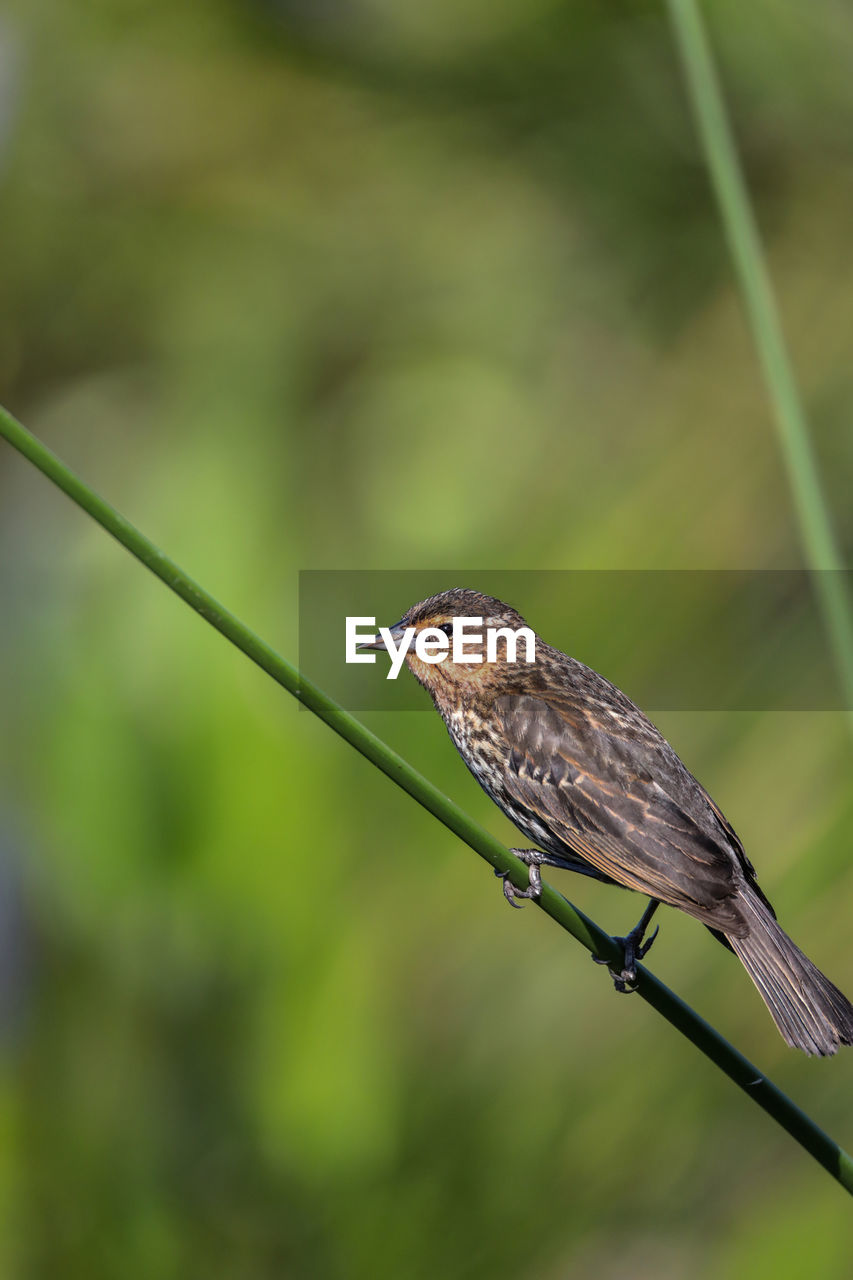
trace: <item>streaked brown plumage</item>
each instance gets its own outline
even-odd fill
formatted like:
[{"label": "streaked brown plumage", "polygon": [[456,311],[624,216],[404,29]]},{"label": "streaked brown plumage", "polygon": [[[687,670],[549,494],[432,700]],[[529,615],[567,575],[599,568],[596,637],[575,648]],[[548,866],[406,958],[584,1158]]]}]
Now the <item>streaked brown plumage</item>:
[{"label": "streaked brown plumage", "polygon": [[[531,869],[531,887],[523,896],[509,888],[507,897],[536,896],[539,862],[566,868],[639,891],[699,919],[740,957],[787,1043],[808,1053],[826,1055],[853,1041],[853,1006],[781,930],[737,836],[717,806],[648,718],[618,688],[586,666],[537,638],[535,663],[507,662],[505,645],[493,663],[458,665],[449,657],[433,665],[422,662],[410,647],[406,663],[430,694],[462,758],[488,794],[545,856],[529,850],[524,857]],[[524,619],[507,604],[472,591],[455,589],[412,606],[397,626],[449,629],[455,616],[483,617],[485,627],[523,627]]]}]

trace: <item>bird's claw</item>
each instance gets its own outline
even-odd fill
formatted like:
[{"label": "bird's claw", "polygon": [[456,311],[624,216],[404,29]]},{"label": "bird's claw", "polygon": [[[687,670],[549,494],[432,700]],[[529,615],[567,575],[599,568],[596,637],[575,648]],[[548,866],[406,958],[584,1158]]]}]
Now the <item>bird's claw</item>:
[{"label": "bird's claw", "polygon": [[[594,963],[607,966],[613,981],[615,990],[620,993],[627,994],[633,993],[636,989],[637,972],[634,966],[628,964],[627,960],[623,961],[623,968],[619,970],[615,969],[612,962],[603,957],[592,955],[591,957]],[[624,943],[625,939],[617,938],[613,940]]]},{"label": "bird's claw", "polygon": [[592,960],[598,964],[607,965],[614,982],[614,988],[618,993],[630,994],[636,991],[638,978],[636,963],[645,957],[658,935],[659,925],[646,941],[642,942],[642,932],[633,931],[624,937],[617,937],[613,940],[623,947],[623,966],[621,970],[616,970],[611,962],[601,957],[593,955]]},{"label": "bird's claw", "polygon": [[538,898],[541,893],[541,875],[538,866],[529,866],[529,882],[527,890],[521,890],[516,887],[509,878],[509,872],[495,869],[495,875],[503,881],[502,887],[504,896],[509,905],[516,909],[521,909],[525,903],[517,899],[529,900]]}]

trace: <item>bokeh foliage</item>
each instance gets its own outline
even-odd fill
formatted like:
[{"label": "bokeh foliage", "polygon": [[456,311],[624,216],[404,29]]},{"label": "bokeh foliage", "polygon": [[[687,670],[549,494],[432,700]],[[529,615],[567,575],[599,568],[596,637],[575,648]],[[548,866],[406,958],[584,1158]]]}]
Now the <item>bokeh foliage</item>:
[{"label": "bokeh foliage", "polygon": [[[1,398],[193,574],[286,653],[296,652],[296,575],[299,567],[786,568],[802,564],[782,467],[661,11],[649,4],[280,0],[264,4],[10,0],[0,21]],[[606,976],[534,911],[510,917],[485,867],[186,611],[20,461],[0,452],[0,880],[4,966],[0,1082],[0,1265],[5,1276],[262,1276],[848,1276],[853,1230],[844,1193],[645,1007],[612,995]],[[848,553],[853,540],[850,215],[853,21],[843,5],[762,0],[746,9],[719,1],[708,10],[839,536]],[[850,748],[840,713],[668,713],[659,723],[739,829],[787,928],[850,991]],[[741,969],[695,925],[668,912],[653,967],[849,1148],[853,1056],[815,1064],[785,1049]],[[468,776],[434,717],[387,712],[370,724],[505,840],[514,835]],[[634,923],[638,900],[589,883],[561,883],[587,911],[615,931]],[[599,639],[602,654],[633,645],[629,618]]]}]

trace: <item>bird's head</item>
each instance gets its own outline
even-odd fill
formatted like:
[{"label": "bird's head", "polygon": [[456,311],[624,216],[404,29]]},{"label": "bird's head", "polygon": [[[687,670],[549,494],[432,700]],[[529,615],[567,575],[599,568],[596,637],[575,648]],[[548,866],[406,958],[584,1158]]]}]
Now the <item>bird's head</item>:
[{"label": "bird's head", "polygon": [[[413,605],[390,630],[394,643],[399,646],[408,634],[407,665],[419,681],[437,698],[457,698],[486,692],[490,686],[504,683],[511,672],[529,671],[536,657],[537,638],[517,611],[500,600],[472,590],[459,588],[446,591]],[[370,649],[384,648],[382,638],[360,647]]]}]

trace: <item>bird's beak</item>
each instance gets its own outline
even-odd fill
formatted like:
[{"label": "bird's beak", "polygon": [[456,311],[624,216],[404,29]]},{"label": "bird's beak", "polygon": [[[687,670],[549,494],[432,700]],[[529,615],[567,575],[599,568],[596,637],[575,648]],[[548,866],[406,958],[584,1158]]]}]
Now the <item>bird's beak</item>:
[{"label": "bird's beak", "polygon": [[[357,645],[357,651],[381,651],[385,649],[385,643],[382,637],[377,633],[376,638],[371,642],[363,642]],[[404,621],[401,620],[393,625],[389,630],[395,645],[399,645],[404,636],[406,628]]]}]

